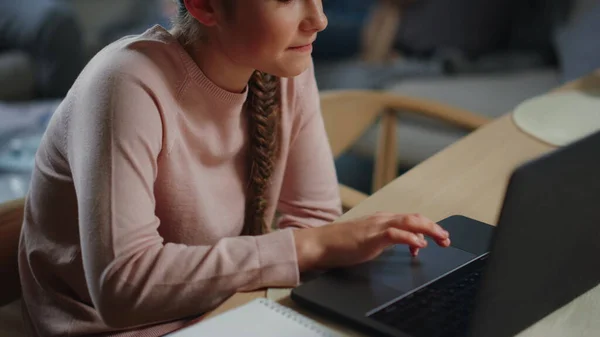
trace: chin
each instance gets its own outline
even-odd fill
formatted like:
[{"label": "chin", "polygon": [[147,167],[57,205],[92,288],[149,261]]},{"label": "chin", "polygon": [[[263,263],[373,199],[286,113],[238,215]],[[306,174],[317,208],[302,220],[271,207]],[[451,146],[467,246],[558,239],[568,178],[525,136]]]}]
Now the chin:
[{"label": "chin", "polygon": [[265,71],[268,73],[274,75],[278,77],[287,78],[295,77],[303,73],[312,65],[312,59],[309,55],[302,60],[297,60],[283,61],[272,67],[271,71]]}]

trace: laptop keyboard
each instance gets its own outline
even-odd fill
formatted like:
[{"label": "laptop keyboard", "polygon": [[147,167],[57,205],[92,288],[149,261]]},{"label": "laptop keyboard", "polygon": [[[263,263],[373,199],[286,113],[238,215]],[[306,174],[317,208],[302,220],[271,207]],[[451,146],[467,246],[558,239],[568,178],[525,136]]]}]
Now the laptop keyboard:
[{"label": "laptop keyboard", "polygon": [[479,259],[419,290],[399,300],[371,315],[370,318],[395,328],[414,337],[453,337],[466,335],[469,321],[474,305],[475,298],[483,268],[486,259]]}]

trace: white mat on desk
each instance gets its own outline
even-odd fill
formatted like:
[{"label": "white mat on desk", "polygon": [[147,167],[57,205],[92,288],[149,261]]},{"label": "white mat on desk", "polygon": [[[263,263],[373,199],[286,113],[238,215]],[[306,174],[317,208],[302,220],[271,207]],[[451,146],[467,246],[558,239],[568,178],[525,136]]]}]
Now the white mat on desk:
[{"label": "white mat on desk", "polygon": [[600,130],[600,90],[595,92],[569,91],[552,93],[532,98],[519,105],[513,113],[513,118],[517,126],[525,132],[543,141],[556,146],[563,146]]}]

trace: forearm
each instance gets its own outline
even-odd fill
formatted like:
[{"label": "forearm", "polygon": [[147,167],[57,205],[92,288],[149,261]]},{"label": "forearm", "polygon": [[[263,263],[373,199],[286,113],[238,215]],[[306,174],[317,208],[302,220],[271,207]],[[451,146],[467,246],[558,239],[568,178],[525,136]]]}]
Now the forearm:
[{"label": "forearm", "polygon": [[279,286],[291,287],[298,283],[298,268],[292,231],[282,231],[258,237],[240,237],[223,239],[213,246],[188,246],[172,244],[162,245],[153,244],[132,252],[127,256],[118,256],[100,274],[91,276],[100,278],[97,289],[92,289],[94,303],[104,320],[111,325],[128,327],[183,318],[199,314],[211,309],[237,291]]}]

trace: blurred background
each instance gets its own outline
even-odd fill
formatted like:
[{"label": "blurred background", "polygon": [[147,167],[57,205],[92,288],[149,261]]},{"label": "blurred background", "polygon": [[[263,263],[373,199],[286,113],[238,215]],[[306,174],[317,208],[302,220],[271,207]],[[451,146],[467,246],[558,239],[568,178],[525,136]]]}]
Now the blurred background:
[{"label": "blurred background", "polygon": [[[508,112],[525,99],[538,95],[600,67],[600,0],[324,0],[325,11],[329,19],[328,29],[320,35],[314,47],[315,70],[320,90],[347,89],[378,89],[449,104],[492,118]],[[87,61],[106,45],[125,35],[140,33],[157,23],[169,28],[175,8],[172,0],[0,0],[0,202],[23,196],[27,191],[34,153],[50,117]],[[399,175],[464,136],[465,132],[426,118],[407,114],[397,123]],[[335,161],[340,182],[370,194],[377,129],[375,124],[356,143],[352,148]]]}]

